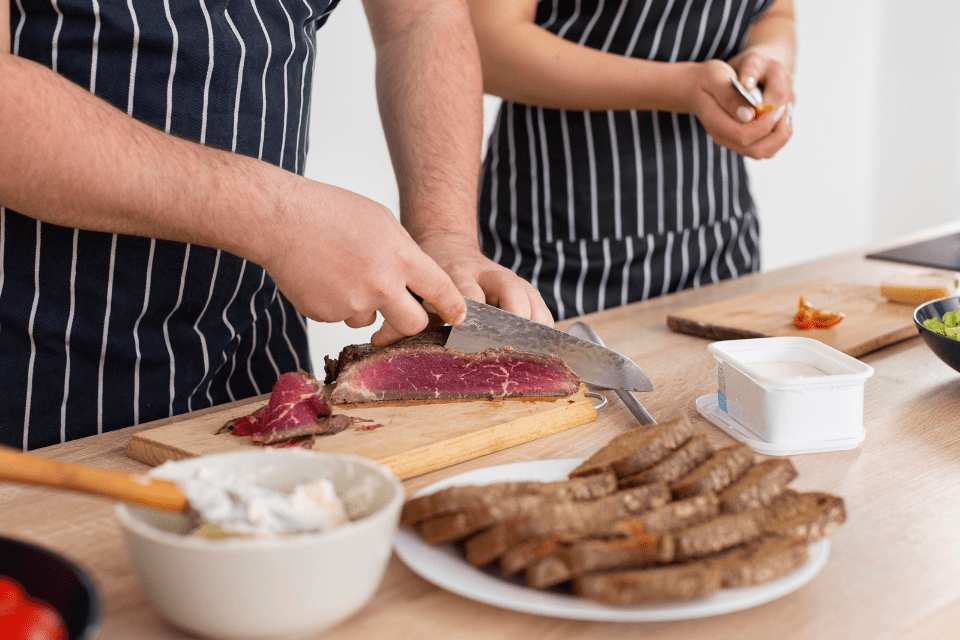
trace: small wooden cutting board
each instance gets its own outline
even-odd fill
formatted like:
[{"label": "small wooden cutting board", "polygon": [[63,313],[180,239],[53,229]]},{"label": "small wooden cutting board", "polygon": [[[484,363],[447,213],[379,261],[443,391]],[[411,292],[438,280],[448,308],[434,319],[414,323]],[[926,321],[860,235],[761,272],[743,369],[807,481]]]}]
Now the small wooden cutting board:
[{"label": "small wooden cutting board", "polygon": [[[363,418],[373,421],[355,424],[338,434],[314,437],[313,450],[357,455],[373,459],[389,467],[402,479],[413,477],[588,423],[596,419],[597,411],[581,387],[580,392],[564,398],[531,400],[522,399],[465,401],[424,404],[343,405],[334,407],[334,412]],[[236,437],[229,433],[214,433],[227,421],[253,412],[268,402],[264,399],[258,402],[199,416],[184,415],[182,420],[135,434],[126,447],[127,456],[150,465],[202,455],[256,448],[249,437]]]},{"label": "small wooden cutting board", "polygon": [[[667,325],[678,332],[719,340],[782,336],[796,336],[813,338],[853,357],[857,357],[888,345],[918,335],[912,316],[914,306],[890,302],[880,296],[879,287],[820,280],[815,280],[750,294],[692,308],[668,316]],[[801,294],[810,306],[847,314],[843,321],[828,329],[797,329],[793,323]]]}]

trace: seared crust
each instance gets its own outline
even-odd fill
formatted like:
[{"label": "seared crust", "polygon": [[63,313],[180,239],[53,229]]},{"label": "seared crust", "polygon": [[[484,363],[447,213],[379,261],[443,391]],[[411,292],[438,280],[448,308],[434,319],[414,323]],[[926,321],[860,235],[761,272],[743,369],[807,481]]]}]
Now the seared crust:
[{"label": "seared crust", "polygon": [[654,533],[665,533],[689,527],[708,520],[719,514],[719,500],[713,492],[681,500],[670,502],[658,508],[638,514],[635,518],[645,530]]},{"label": "seared crust", "polygon": [[603,472],[613,470],[620,479],[640,472],[656,464],[689,439],[693,430],[692,425],[686,415],[677,419],[654,426],[647,425],[639,426],[617,436],[570,473],[571,477]]},{"label": "seared crust", "polygon": [[680,499],[708,492],[719,492],[739,478],[753,463],[754,455],[750,447],[742,443],[738,443],[718,450],[714,455],[701,465],[672,484],[671,489],[675,498]]},{"label": "seared crust", "polygon": [[785,486],[797,476],[797,471],[788,458],[777,458],[764,461],[753,466],[739,479],[723,490],[719,495],[722,511],[732,513],[762,506],[767,504],[781,492]]}]

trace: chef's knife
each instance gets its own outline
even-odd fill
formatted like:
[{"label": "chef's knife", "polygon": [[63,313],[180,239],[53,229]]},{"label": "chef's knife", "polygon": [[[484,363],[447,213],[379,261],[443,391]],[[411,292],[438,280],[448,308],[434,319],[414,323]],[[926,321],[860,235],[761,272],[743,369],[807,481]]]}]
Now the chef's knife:
[{"label": "chef's knife", "polygon": [[525,351],[558,357],[580,376],[580,381],[604,389],[620,389],[636,391],[652,391],[653,387],[648,378],[637,364],[618,353],[589,341],[581,339],[564,332],[465,297],[467,308],[467,317],[461,324],[453,326],[446,344],[446,348],[466,353],[474,353],[489,349],[509,346],[518,351]]},{"label": "chef's knife", "polygon": [[[636,398],[631,391],[627,390],[617,389],[615,392],[641,424],[657,424],[655,420]],[[567,331],[572,335],[580,336],[597,344],[603,346],[603,342],[593,329],[585,323],[581,322],[574,322]]]}]

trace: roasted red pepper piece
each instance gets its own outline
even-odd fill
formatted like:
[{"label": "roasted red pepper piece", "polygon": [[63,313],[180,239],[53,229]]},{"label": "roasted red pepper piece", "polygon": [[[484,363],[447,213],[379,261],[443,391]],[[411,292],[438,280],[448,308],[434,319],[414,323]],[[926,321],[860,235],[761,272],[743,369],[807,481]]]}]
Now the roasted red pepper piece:
[{"label": "roasted red pepper piece", "polygon": [[845,316],[845,314],[821,310],[818,310],[813,312],[813,326],[820,328],[828,328],[833,326],[840,322]]},{"label": "roasted red pepper piece", "polygon": [[813,311],[809,308],[801,308],[797,313],[794,319],[795,326],[800,329],[808,329],[814,327],[814,316]]},{"label": "roasted red pepper piece", "polygon": [[840,322],[845,316],[845,314],[824,310],[814,308],[807,304],[802,296],[799,296],[798,309],[793,322],[798,329],[821,328],[828,328],[833,326]]}]

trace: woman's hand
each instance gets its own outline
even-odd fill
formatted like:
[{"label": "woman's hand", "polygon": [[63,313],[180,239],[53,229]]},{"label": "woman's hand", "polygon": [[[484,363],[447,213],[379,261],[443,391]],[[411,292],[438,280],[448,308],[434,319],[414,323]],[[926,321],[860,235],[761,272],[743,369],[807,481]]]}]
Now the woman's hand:
[{"label": "woman's hand", "polygon": [[[716,143],[746,157],[758,159],[773,157],[786,143],[793,134],[789,116],[793,104],[792,80],[789,73],[780,63],[762,56],[759,52],[748,49],[732,59],[729,64],[717,59],[695,64],[693,69],[692,110]],[[759,116],[732,85],[731,78],[739,75],[741,82],[752,77],[750,89],[760,83],[764,88],[763,101],[776,105],[773,109]]]}]

